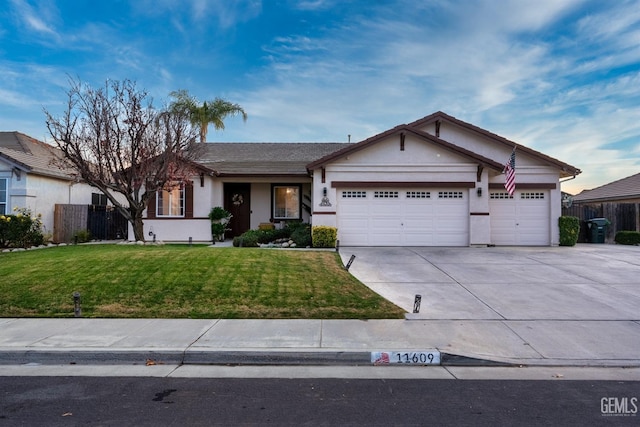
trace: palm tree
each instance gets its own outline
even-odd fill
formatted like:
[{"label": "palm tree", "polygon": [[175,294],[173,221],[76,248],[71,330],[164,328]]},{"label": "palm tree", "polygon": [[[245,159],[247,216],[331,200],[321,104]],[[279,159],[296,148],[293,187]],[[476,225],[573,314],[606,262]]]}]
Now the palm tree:
[{"label": "palm tree", "polygon": [[169,93],[176,100],[171,103],[170,108],[172,111],[185,112],[189,115],[192,124],[200,127],[200,143],[206,142],[209,123],[213,124],[216,130],[225,130],[224,120],[229,116],[242,115],[244,121],[247,121],[247,114],[239,104],[235,104],[217,97],[212,101],[208,102],[204,102],[200,105],[196,98],[189,94],[187,90],[180,90]]}]

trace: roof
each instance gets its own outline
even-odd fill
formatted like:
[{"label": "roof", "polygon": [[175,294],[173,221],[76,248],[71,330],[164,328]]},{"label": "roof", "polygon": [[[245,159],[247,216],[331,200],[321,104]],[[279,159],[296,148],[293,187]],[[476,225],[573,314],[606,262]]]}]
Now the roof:
[{"label": "roof", "polygon": [[533,157],[561,170],[561,177],[566,177],[575,176],[581,173],[580,169],[537,151],[522,145],[496,134],[451,116],[441,111],[440,111],[424,117],[409,124],[408,126],[418,128],[430,123],[438,121],[445,121],[489,138],[510,148],[517,147],[518,151],[524,152]]},{"label": "roof", "polygon": [[354,144],[344,143],[206,143],[199,146],[200,151],[197,162],[207,168],[212,170],[219,176],[243,175],[264,176],[284,176],[301,175],[308,176],[306,165],[333,152],[337,151]]},{"label": "roof", "polygon": [[0,158],[12,164],[17,168],[29,173],[70,180],[74,179],[74,169],[61,167],[60,166],[63,156],[61,151],[50,145],[35,139],[19,132],[0,132]]},{"label": "roof", "polygon": [[406,125],[400,125],[387,131],[371,137],[356,144],[350,144],[338,151],[329,154],[307,165],[307,169],[314,169],[325,165],[337,159],[346,155],[363,149],[378,142],[383,139],[393,135],[405,133],[411,133],[421,138],[435,143],[448,150],[456,153],[477,162],[497,170],[502,170],[504,166],[499,163],[487,158],[474,153],[466,149],[436,137],[428,133]]},{"label": "roof", "polygon": [[634,199],[640,199],[640,173],[612,182],[590,190],[585,190],[573,197],[573,202],[600,201]]}]

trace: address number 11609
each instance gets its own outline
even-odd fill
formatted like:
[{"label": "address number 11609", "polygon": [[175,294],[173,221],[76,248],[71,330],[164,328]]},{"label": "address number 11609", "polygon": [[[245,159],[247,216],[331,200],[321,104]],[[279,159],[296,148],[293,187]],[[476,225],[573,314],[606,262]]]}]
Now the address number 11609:
[{"label": "address number 11609", "polygon": [[436,351],[398,352],[391,351],[387,352],[371,352],[371,362],[375,365],[400,364],[423,365],[440,365],[440,352]]}]

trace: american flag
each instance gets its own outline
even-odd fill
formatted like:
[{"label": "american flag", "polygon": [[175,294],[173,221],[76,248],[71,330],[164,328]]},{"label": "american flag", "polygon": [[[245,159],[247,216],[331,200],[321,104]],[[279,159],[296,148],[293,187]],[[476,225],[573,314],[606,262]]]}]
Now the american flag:
[{"label": "american flag", "polygon": [[510,156],[508,161],[505,166],[504,171],[506,175],[505,177],[505,181],[504,185],[506,189],[510,196],[513,196],[515,189],[515,151],[516,149],[515,146]]}]

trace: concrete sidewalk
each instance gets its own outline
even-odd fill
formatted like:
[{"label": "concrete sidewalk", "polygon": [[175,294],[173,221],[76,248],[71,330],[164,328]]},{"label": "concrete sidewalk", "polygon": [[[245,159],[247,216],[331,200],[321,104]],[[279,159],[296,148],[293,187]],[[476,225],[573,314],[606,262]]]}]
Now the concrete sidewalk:
[{"label": "concrete sidewalk", "polygon": [[86,364],[271,365],[371,365],[371,352],[392,351],[440,351],[444,366],[494,366],[500,364],[532,366],[567,366],[640,367],[640,248],[611,245],[584,245],[573,248],[343,248],[340,253],[345,263],[353,253],[357,256],[350,271],[365,284],[408,311],[412,311],[414,294],[422,294],[421,312],[407,315],[407,320],[258,320],[78,319],[0,319],[0,365],[39,364]]}]

